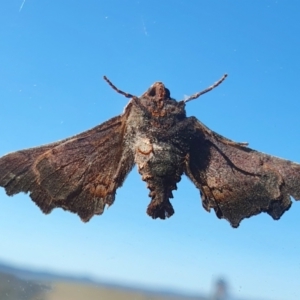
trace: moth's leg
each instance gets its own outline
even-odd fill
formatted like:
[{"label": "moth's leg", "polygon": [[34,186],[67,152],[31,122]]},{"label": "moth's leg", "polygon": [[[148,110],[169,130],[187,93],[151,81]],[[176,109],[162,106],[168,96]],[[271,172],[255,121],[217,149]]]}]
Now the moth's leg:
[{"label": "moth's leg", "polygon": [[182,136],[186,138],[188,138],[188,132],[190,131],[192,132],[196,128],[200,129],[204,134],[209,136],[226,145],[230,145],[236,147],[241,147],[246,146],[249,144],[246,142],[236,142],[226,138],[211,130],[202,123],[197,119],[194,117],[189,117],[179,122],[172,127],[168,132],[168,136],[172,137],[173,136],[177,136],[179,132],[182,132]]},{"label": "moth's leg", "polygon": [[201,122],[195,118],[191,117],[192,118],[201,126],[202,131],[218,141],[226,145],[229,145],[237,147],[246,146],[248,146],[248,143],[246,142],[236,142],[224,137],[221,135],[211,130]]},{"label": "moth's leg", "polygon": [[246,146],[249,144],[246,142],[236,142],[226,138],[211,130],[198,120],[198,121],[201,125],[203,129],[206,133],[212,137],[216,138],[219,141],[227,145],[236,146]]}]

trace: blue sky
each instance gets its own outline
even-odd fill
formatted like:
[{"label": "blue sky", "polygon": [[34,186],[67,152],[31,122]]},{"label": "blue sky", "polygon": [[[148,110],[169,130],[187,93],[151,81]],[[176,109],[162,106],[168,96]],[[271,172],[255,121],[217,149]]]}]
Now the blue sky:
[{"label": "blue sky", "polygon": [[[139,96],[155,81],[163,81],[170,90],[172,97],[179,100],[205,88],[228,72],[228,78],[220,87],[187,105],[187,114],[195,116],[212,129],[233,140],[249,142],[251,148],[277,156],[300,162],[299,78],[300,70],[300,25],[299,21],[300,5],[298,1],[203,1],[153,0],[127,1],[123,0],[99,1],[12,0],[1,3],[0,18],[0,156],[10,152],[55,141],[86,130],[122,112],[128,100],[113,91],[101,78],[106,74],[120,89]],[[135,168],[117,194],[115,202],[101,217],[95,217],[87,224],[82,223],[76,215],[57,209],[45,217],[24,193],[10,198],[0,189],[0,260],[23,266],[74,274],[86,274],[98,279],[156,288],[168,288],[188,292],[210,293],[212,281],[221,276],[227,279],[235,296],[277,300],[282,299],[299,299],[300,257],[300,203],[295,203],[277,223],[264,214],[243,221],[238,229],[232,229],[226,221],[217,219],[214,212],[208,213],[201,206],[199,193],[187,178],[182,179],[172,201],[176,214],[166,221],[152,220],[145,212],[150,199],[145,184]]]}]

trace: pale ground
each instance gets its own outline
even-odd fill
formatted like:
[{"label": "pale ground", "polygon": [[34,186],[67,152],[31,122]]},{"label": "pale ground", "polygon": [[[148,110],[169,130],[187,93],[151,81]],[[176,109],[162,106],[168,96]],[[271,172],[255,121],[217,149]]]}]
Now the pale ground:
[{"label": "pale ground", "polygon": [[47,300],[97,300],[133,300],[183,300],[184,298],[173,297],[169,297],[156,295],[147,294],[140,292],[136,292],[124,290],[111,289],[93,285],[85,285],[76,283],[62,282],[52,283],[52,290],[48,292],[44,295],[44,299]]},{"label": "pale ground", "polygon": [[199,297],[186,297],[182,296],[168,295],[161,293],[151,293],[147,291],[139,290],[134,290],[118,287],[107,287],[100,285],[66,281],[54,281],[50,282],[44,281],[34,281],[17,278],[16,276],[0,272],[0,300],[190,300],[194,299],[201,300],[205,298]]}]

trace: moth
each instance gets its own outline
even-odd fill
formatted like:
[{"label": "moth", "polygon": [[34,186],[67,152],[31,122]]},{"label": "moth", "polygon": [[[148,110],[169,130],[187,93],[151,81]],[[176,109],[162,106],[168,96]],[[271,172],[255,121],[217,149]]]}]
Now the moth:
[{"label": "moth", "polygon": [[210,91],[222,83],[226,75],[206,89],[181,101],[174,100],[162,82],[156,82],[140,97],[121,91],[104,76],[109,85],[120,94],[131,99],[125,108],[123,113],[85,132],[58,142],[8,154],[0,158],[0,186],[4,187],[8,196],[21,192],[27,193],[46,215],[57,207],[70,211],[79,215],[82,221],[87,222],[95,215],[101,215],[105,207],[113,204],[117,188],[121,187],[126,177],[136,163],[141,179],[147,183],[151,200],[147,210],[148,216],[163,219],[173,216],[174,210],[169,200],[173,197],[172,193],[184,173],[192,181],[200,193],[203,207],[209,212],[212,208],[218,217],[228,220],[233,227],[238,227],[242,219],[264,212],[277,220],[291,205],[290,195],[296,200],[300,200],[300,165],[293,162],[258,152],[247,147],[247,143],[238,143],[228,139],[211,130],[194,117],[186,117],[185,104]]}]

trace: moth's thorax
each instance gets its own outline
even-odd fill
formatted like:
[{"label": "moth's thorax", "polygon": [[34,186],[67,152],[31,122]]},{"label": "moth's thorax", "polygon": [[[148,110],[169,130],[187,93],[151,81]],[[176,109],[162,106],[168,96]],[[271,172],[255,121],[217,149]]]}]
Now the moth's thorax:
[{"label": "moth's thorax", "polygon": [[162,82],[155,82],[140,98],[140,102],[148,111],[153,117],[166,117],[172,115],[185,115],[185,112],[183,103],[178,102],[170,97],[170,91],[166,88]]}]

